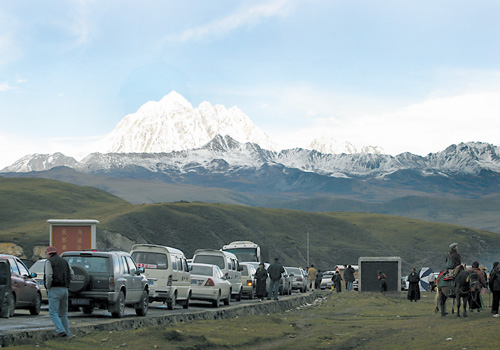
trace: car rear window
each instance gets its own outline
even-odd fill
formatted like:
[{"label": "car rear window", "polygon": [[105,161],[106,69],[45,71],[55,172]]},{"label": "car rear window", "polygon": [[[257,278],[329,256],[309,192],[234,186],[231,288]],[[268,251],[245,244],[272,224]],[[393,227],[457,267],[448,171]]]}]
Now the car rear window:
[{"label": "car rear window", "polygon": [[202,266],[192,265],[192,267],[191,274],[208,276],[212,276],[212,271],[213,271],[212,267],[208,266]]},{"label": "car rear window", "polygon": [[150,269],[168,269],[168,262],[166,254],[151,252],[132,252],[132,256],[138,267],[142,267]]},{"label": "car rear window", "polygon": [[212,255],[196,255],[194,258],[193,262],[196,263],[200,263],[216,265],[223,270],[225,266],[224,262],[224,258],[222,256]]},{"label": "car rear window", "polygon": [[97,256],[64,256],[64,259],[66,259],[71,267],[75,266],[79,266],[83,268],[88,272],[95,273],[108,273],[110,272],[109,268],[108,259],[107,257]]}]

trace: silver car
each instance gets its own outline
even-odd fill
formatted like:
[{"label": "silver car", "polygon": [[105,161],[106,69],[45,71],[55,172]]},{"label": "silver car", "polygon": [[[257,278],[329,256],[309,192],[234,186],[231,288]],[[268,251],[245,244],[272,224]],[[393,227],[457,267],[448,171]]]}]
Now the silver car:
[{"label": "silver car", "polygon": [[243,269],[241,272],[242,291],[242,295],[248,297],[249,299],[253,299],[255,295],[256,283],[255,277],[256,269],[252,264],[244,263],[240,263],[240,265]]},{"label": "silver car", "polygon": [[307,283],[308,281],[304,270],[300,268],[296,267],[286,267],[287,270],[290,276],[291,282],[291,286],[292,290],[298,290],[304,293],[305,292],[307,291]]}]

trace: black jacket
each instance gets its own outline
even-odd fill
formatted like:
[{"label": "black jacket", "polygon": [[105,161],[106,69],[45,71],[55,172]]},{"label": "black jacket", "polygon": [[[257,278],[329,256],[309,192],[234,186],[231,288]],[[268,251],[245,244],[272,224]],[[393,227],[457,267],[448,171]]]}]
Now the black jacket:
[{"label": "black jacket", "polygon": [[496,268],[495,268],[491,271],[489,281],[489,286],[491,291],[500,291],[500,271]]}]

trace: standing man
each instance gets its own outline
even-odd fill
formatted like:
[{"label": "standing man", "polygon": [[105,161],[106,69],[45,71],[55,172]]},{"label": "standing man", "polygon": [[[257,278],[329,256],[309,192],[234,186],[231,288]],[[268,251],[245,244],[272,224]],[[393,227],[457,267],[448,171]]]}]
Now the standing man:
[{"label": "standing man", "polygon": [[70,331],[68,319],[68,290],[73,274],[73,272],[66,261],[57,254],[57,249],[53,246],[49,246],[46,250],[47,260],[45,264],[44,279],[45,286],[48,292],[49,310],[50,317],[56,328],[56,337],[70,337]]},{"label": "standing man", "polygon": [[280,263],[278,258],[275,258],[273,263],[269,266],[267,271],[270,279],[270,283],[268,295],[267,300],[271,300],[272,297],[274,292],[274,300],[278,300],[279,282],[281,278],[282,273],[285,273],[284,266]]},{"label": "standing man", "polygon": [[499,313],[500,293],[500,263],[497,261],[493,263],[493,268],[490,273],[489,284],[489,288],[493,295],[492,306],[491,304],[492,310],[493,317],[497,318],[500,317]]},{"label": "standing man", "polygon": [[351,292],[353,285],[355,278],[354,276],[355,270],[351,265],[347,265],[349,266],[344,270],[344,278],[346,286],[346,290]]},{"label": "standing man", "polygon": [[310,290],[315,290],[315,284],[318,271],[316,270],[312,264],[308,271],[308,286]]}]

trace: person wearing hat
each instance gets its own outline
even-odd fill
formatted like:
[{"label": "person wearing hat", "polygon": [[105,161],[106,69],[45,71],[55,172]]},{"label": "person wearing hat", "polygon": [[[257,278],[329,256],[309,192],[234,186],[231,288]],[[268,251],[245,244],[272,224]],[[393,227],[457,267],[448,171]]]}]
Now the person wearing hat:
[{"label": "person wearing hat", "polygon": [[450,251],[447,253],[446,258],[446,268],[448,272],[448,276],[453,279],[455,275],[455,270],[457,266],[461,265],[461,256],[458,251],[458,243],[451,243],[449,247]]},{"label": "person wearing hat", "polygon": [[70,337],[70,331],[68,317],[68,289],[73,275],[73,271],[69,266],[68,262],[57,254],[57,248],[53,246],[49,246],[46,250],[47,260],[45,264],[44,279],[45,286],[48,292],[49,310],[49,314],[52,321],[56,327],[56,337]]}]

